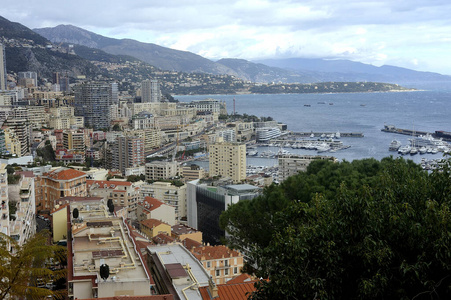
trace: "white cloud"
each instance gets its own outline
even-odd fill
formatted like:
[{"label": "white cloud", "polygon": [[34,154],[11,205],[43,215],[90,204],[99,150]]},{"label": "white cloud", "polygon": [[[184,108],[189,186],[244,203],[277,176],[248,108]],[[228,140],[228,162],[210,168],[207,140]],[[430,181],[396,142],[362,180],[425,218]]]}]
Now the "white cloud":
[{"label": "white cloud", "polygon": [[425,70],[451,73],[451,62],[449,62],[451,24],[449,20],[450,0],[379,0],[349,0],[345,2],[338,0],[275,1],[269,0],[228,1],[210,0],[177,1],[135,0],[126,1],[106,0],[89,1],[85,0],[71,1],[49,0],[44,4],[30,0],[15,2],[2,3],[2,16],[31,28],[53,26],[60,24],[72,24],[103,35],[119,38],[130,38],[196,53],[214,59],[225,57],[245,58],[294,57],[322,57],[350,59],[378,65],[386,63],[396,63],[402,66]]}]

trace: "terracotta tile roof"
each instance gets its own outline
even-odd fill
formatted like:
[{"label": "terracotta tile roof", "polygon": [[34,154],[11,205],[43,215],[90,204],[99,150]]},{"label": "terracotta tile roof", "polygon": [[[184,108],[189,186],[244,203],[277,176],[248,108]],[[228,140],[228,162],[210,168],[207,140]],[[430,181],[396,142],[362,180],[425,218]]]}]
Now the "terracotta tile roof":
[{"label": "terracotta tile roof", "polygon": [[[247,300],[250,293],[255,292],[254,282],[248,282],[250,283],[229,284],[217,285],[218,291],[218,297],[214,300]],[[209,300],[214,299],[210,295],[208,286],[200,287],[199,290],[203,300]]]},{"label": "terracotta tile roof", "polygon": [[166,223],[156,219],[147,219],[140,222],[143,226],[150,228],[153,228],[159,225],[164,224],[169,226],[170,225]]},{"label": "terracotta tile roof", "polygon": [[175,224],[177,225],[173,225],[171,228],[172,233],[176,235],[181,235],[186,234],[199,232],[197,230],[193,228],[183,224]]},{"label": "terracotta tile roof", "polygon": [[52,178],[56,180],[69,180],[84,176],[86,177],[88,175],[84,172],[73,169],[67,168],[58,168],[60,169],[53,170],[43,175]]},{"label": "terracotta tile roof", "polygon": [[243,273],[233,278],[228,281],[227,280],[227,284],[245,283],[246,282],[255,281],[252,277],[252,276],[246,273]]},{"label": "terracotta tile roof", "polygon": [[180,243],[184,244],[182,245],[189,250],[193,249],[194,248],[202,246],[202,244],[190,238],[186,238]]},{"label": "terracotta tile roof", "polygon": [[165,294],[167,295],[160,295],[140,296],[116,296],[112,297],[96,298],[89,298],[85,300],[174,300],[174,299],[173,295],[169,294]]},{"label": "terracotta tile roof", "polygon": [[152,238],[153,242],[156,244],[166,244],[174,242],[175,240],[174,238],[163,233],[161,233],[156,236]]},{"label": "terracotta tile roof", "polygon": [[146,208],[147,210],[152,211],[164,204],[163,202],[155,198],[147,196],[147,197],[144,198],[143,202],[138,204]]},{"label": "terracotta tile roof", "polygon": [[239,257],[243,255],[239,252],[231,249],[223,245],[219,245],[215,246],[204,246],[195,248],[191,250],[194,256],[200,260],[208,260],[225,258],[234,257]]}]

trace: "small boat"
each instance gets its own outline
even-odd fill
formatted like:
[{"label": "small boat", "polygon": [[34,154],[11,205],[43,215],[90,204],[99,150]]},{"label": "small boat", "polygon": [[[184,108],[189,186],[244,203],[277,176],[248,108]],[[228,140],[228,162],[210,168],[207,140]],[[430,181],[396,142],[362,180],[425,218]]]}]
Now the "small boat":
[{"label": "small boat", "polygon": [[256,156],[258,153],[258,151],[250,151],[248,155],[249,156]]},{"label": "small boat", "polygon": [[360,106],[365,107],[367,105],[365,104],[360,104]]},{"label": "small boat", "polygon": [[412,147],[410,151],[410,155],[416,155],[418,153],[418,149],[416,147]]},{"label": "small boat", "polygon": [[311,133],[310,138],[314,138],[315,137],[314,133]]},{"label": "small boat", "polygon": [[329,102],[329,105],[333,105],[335,104],[331,102],[330,104]]},{"label": "small boat", "polygon": [[311,105],[309,104],[304,104],[305,107],[311,107]]},{"label": "small boat", "polygon": [[423,146],[421,147],[420,147],[418,151],[419,151],[420,154],[425,154],[427,152],[427,148]]},{"label": "small boat", "polygon": [[326,104],[326,102],[322,101],[316,103],[320,104]]}]

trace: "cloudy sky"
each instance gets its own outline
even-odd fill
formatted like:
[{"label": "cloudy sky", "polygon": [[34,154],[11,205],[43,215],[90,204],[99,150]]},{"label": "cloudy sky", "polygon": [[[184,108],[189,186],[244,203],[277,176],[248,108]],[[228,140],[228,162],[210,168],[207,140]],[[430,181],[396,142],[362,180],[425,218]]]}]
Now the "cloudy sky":
[{"label": "cloudy sky", "polygon": [[451,0],[315,0],[295,1],[249,0],[245,1],[193,0],[189,1],[177,0],[130,0],[126,1],[108,0],[47,0],[43,1],[23,0],[19,1],[3,1],[1,11],[1,16],[31,28],[52,27],[61,24],[71,24],[105,36],[117,38],[130,38],[180,50],[186,50],[214,60],[222,58],[237,58],[250,59],[299,57],[310,58],[337,58],[353,60],[380,66],[386,64],[424,71],[431,71],[451,75]]}]

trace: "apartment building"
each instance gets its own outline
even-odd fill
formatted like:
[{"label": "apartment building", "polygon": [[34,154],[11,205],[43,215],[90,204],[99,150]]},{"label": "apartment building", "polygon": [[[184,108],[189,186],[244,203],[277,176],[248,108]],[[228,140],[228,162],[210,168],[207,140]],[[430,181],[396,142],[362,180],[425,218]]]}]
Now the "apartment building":
[{"label": "apartment building", "polygon": [[123,174],[125,174],[125,169],[128,168],[143,166],[145,162],[144,141],[142,138],[134,136],[121,136],[116,139],[111,146],[112,150],[112,165],[113,169],[119,170]]},{"label": "apartment building", "polygon": [[158,81],[159,80],[152,79],[154,80],[145,80],[141,82],[141,98],[143,103],[157,103],[161,101],[161,96],[160,85]]},{"label": "apartment building", "polygon": [[83,197],[87,196],[87,191],[86,180],[87,174],[81,171],[76,170],[64,167],[63,167],[44,173],[43,175],[36,178],[36,199],[37,211],[44,211],[51,212],[54,208],[54,201],[59,198],[70,196],[76,196]]},{"label": "apartment building", "polygon": [[47,122],[49,127],[55,129],[61,129],[80,128],[84,128],[84,116],[74,116],[74,107],[65,106],[63,107],[58,107],[50,108],[47,118]]},{"label": "apartment building", "polygon": [[220,142],[209,145],[209,176],[217,176],[228,177],[232,179],[234,183],[239,183],[246,178],[246,144],[235,143]]},{"label": "apartment building", "polygon": [[[137,251],[136,242],[132,234],[132,230],[123,218],[117,217],[109,213],[106,202],[98,201],[76,201],[64,206],[53,214],[53,224],[55,228],[61,226],[67,229],[68,272],[67,277],[68,296],[69,300],[115,297],[126,295],[133,297],[144,296],[149,296],[154,288],[150,273],[140,251]],[[105,264],[109,268],[108,277],[101,277],[101,268],[105,268]],[[73,212],[76,208],[79,213],[78,219],[73,217]]]},{"label": "apartment building", "polygon": [[233,278],[239,275],[244,265],[244,256],[239,251],[233,250],[223,245],[219,245],[215,246],[202,246],[194,248],[190,250],[193,254],[202,264],[212,278],[215,284],[224,284]]},{"label": "apartment building", "polygon": [[197,165],[193,164],[191,165],[182,167],[182,175],[185,182],[188,182],[193,180],[200,179],[204,178],[206,175],[206,170]]},{"label": "apartment building", "polygon": [[10,154],[14,154],[18,157],[22,157],[22,148],[20,140],[13,129],[9,127],[1,127],[4,134],[5,150],[5,151]]},{"label": "apartment building", "polygon": [[136,218],[137,204],[140,198],[139,188],[130,182],[124,181],[115,181],[93,180],[86,180],[88,195],[94,197],[102,197],[107,201],[111,199],[115,207],[122,206],[127,208],[129,218]]},{"label": "apartment building", "polygon": [[152,238],[158,235],[159,234],[163,234],[170,235],[171,233],[171,226],[168,224],[159,220],[155,219],[145,219],[140,222],[140,226],[141,232],[145,234],[148,238]]},{"label": "apartment building", "polygon": [[208,286],[209,276],[199,261],[181,244],[176,243],[174,244],[166,244],[155,246],[147,246],[147,263],[151,274],[155,282],[155,289],[158,294],[173,294],[175,299],[180,299],[201,300],[202,297],[197,289],[200,287]]},{"label": "apartment building", "polygon": [[113,98],[117,98],[117,91],[114,90],[112,84],[91,82],[89,83],[84,83],[80,84],[75,87],[75,115],[84,117],[85,125],[95,129],[109,128],[111,122],[110,107],[113,103]]},{"label": "apartment building", "polygon": [[157,180],[173,178],[179,175],[179,167],[177,162],[155,161],[154,162],[146,163],[145,166],[145,177],[146,181],[153,181]]},{"label": "apartment building", "polygon": [[86,135],[84,131],[85,130],[80,129],[78,130],[64,130],[62,134],[62,142],[64,149],[69,150],[70,150],[76,153],[85,155],[87,141],[86,140]]},{"label": "apartment building", "polygon": [[156,219],[166,223],[172,226],[176,224],[176,218],[175,207],[170,205],[165,204],[164,202],[154,198],[148,196],[143,199],[138,201],[137,208],[137,220],[142,221],[148,219]]},{"label": "apartment building", "polygon": [[140,185],[140,193],[143,198],[148,196],[159,200],[175,208],[176,219],[179,220],[186,217],[186,191],[187,187],[186,184],[180,185],[175,185],[170,182],[165,182],[157,181],[150,184],[146,183]]},{"label": "apartment building", "polygon": [[29,153],[29,149],[31,138],[31,126],[27,120],[26,118],[17,119],[17,118],[12,117],[8,117],[8,118],[3,124],[4,127],[9,127],[15,134],[15,135],[20,142],[21,147],[20,156],[24,156],[28,154]]},{"label": "apartment building", "polygon": [[34,176],[32,172],[17,172],[20,177],[18,183],[14,184],[8,183],[8,194],[9,202],[15,203],[15,220],[10,220],[10,236],[16,240],[19,246],[25,244],[27,240],[34,236],[36,232],[36,224],[35,211],[36,207],[35,200],[35,187]]}]

